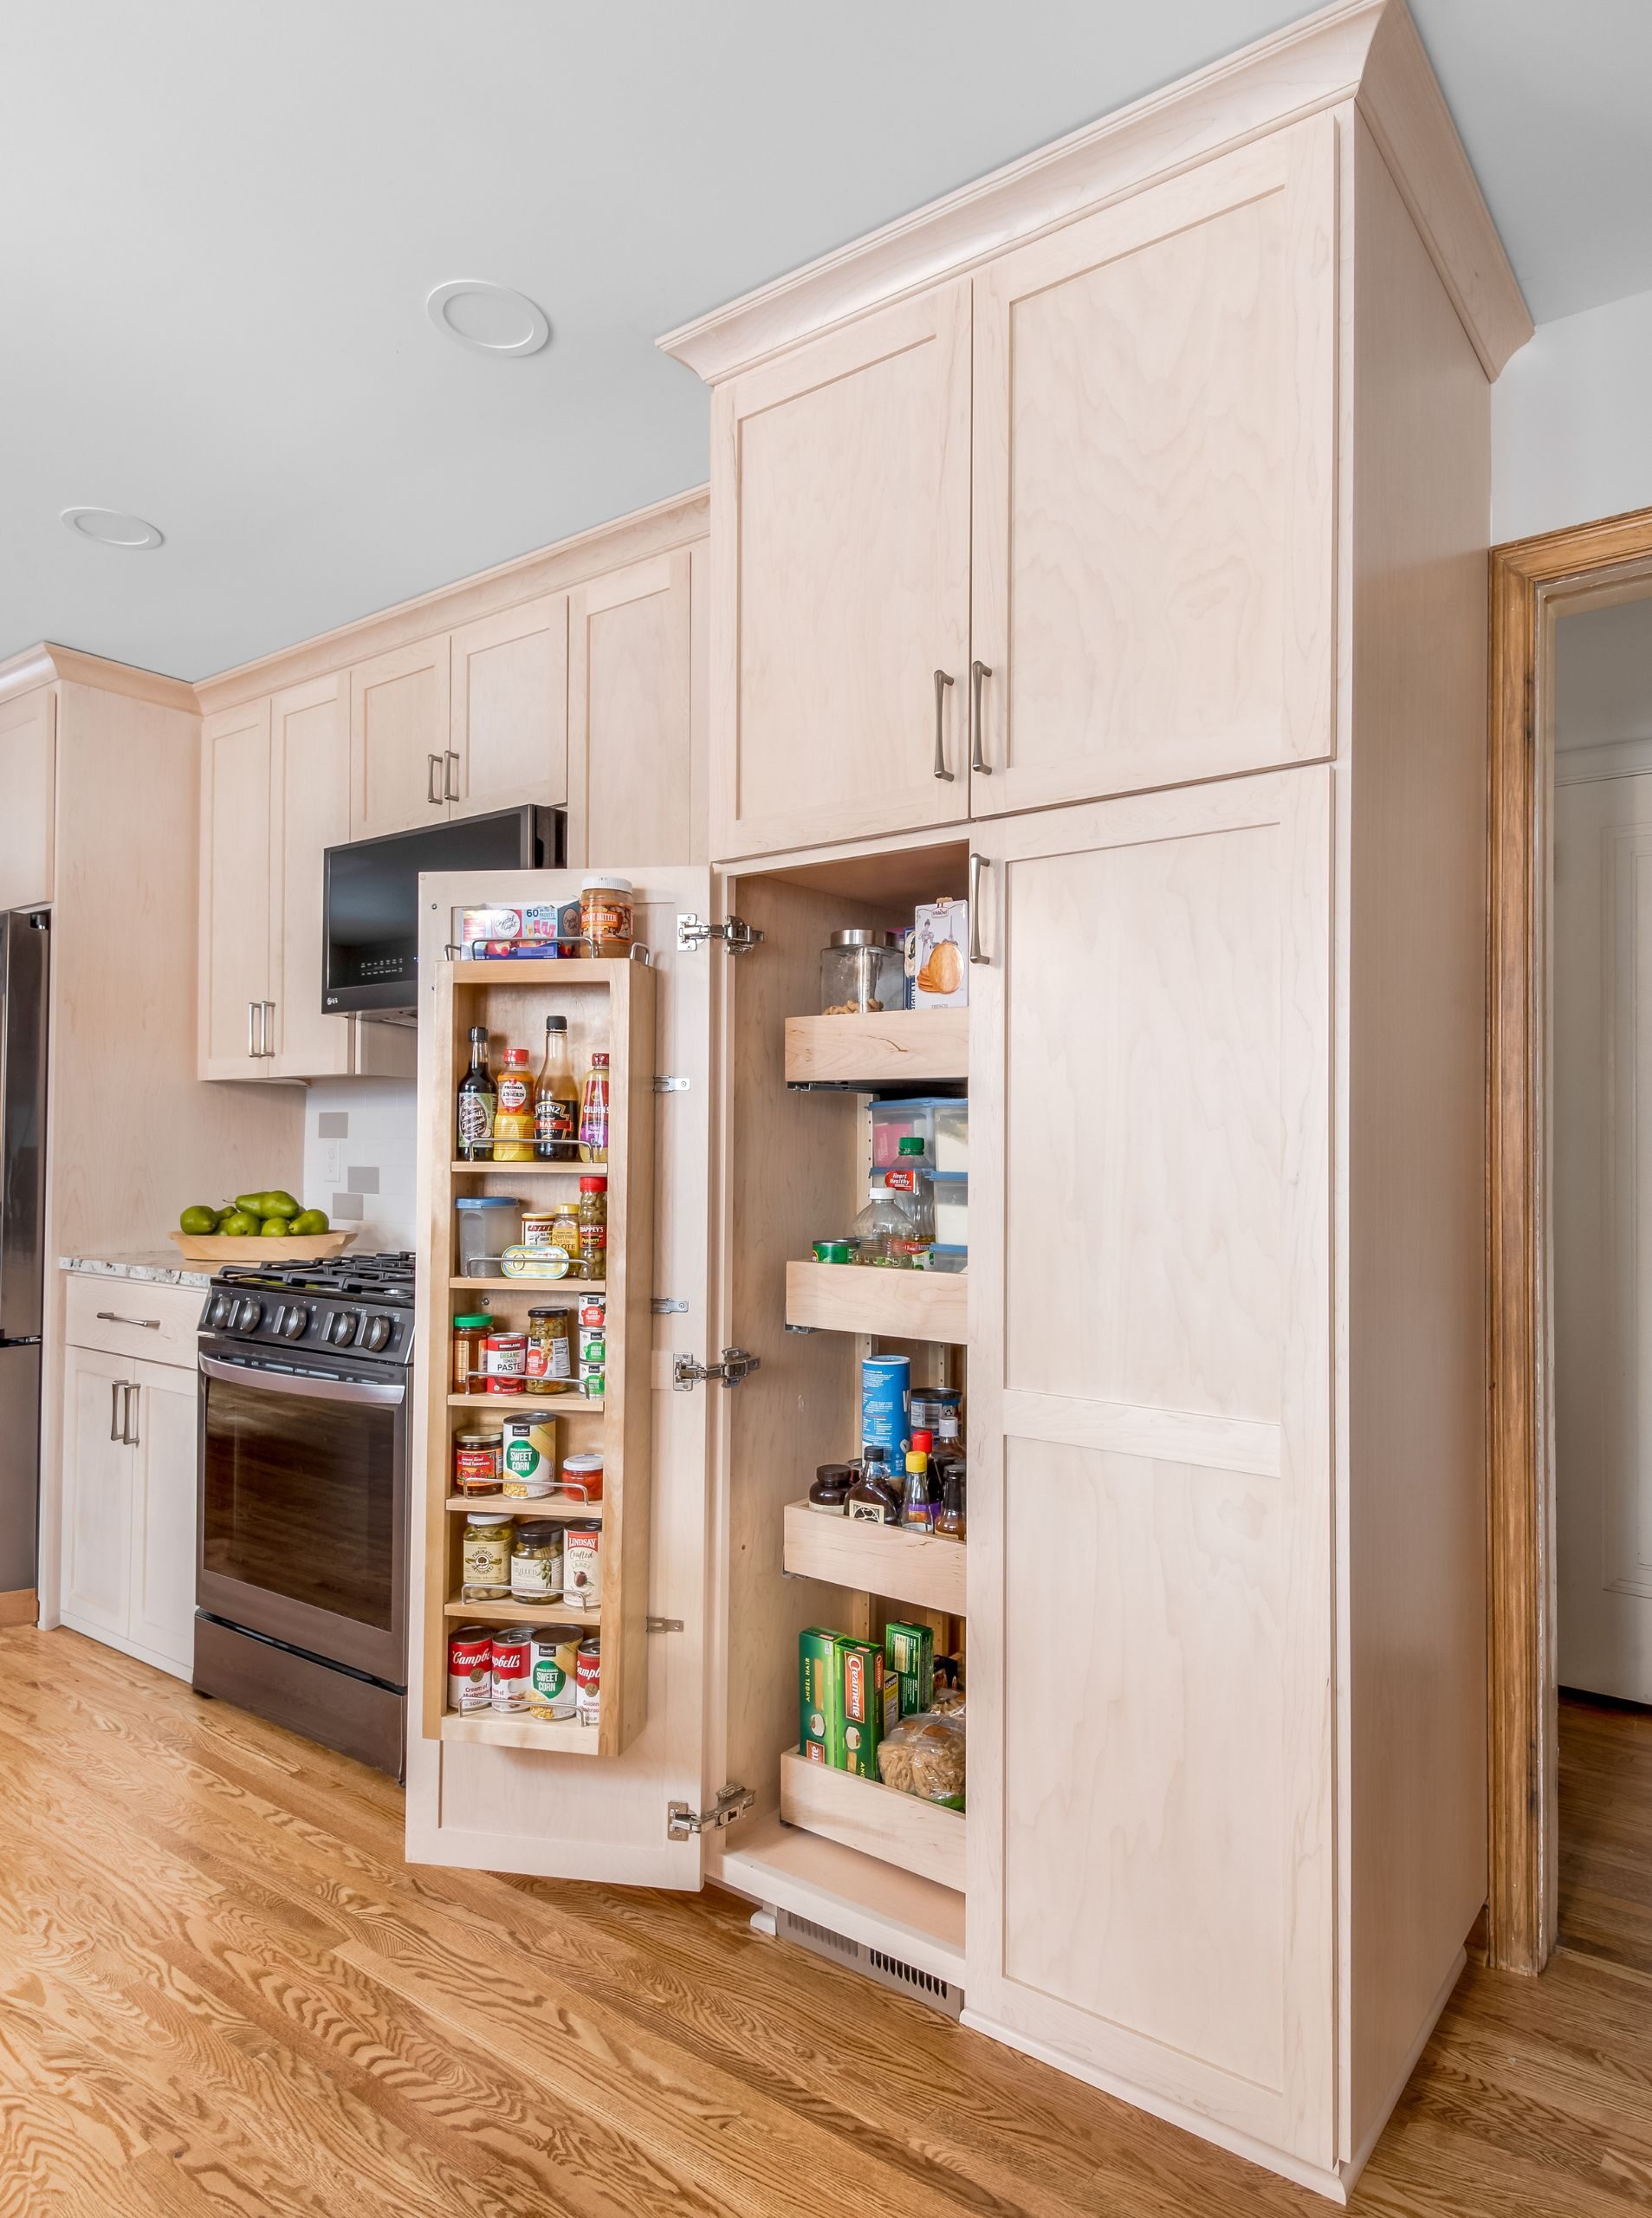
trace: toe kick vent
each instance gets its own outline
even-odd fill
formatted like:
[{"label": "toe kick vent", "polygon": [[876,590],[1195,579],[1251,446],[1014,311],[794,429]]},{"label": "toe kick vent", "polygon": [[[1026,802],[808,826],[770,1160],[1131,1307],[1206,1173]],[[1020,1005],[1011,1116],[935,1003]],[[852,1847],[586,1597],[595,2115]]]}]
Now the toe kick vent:
[{"label": "toe kick vent", "polygon": [[963,1990],[943,1977],[914,1966],[885,1951],[870,1948],[829,1928],[778,1907],[774,1913],[775,1937],[790,1941],[820,1956],[856,1970],[878,1983],[921,2001],[955,2020],[961,2016],[964,2000]]}]

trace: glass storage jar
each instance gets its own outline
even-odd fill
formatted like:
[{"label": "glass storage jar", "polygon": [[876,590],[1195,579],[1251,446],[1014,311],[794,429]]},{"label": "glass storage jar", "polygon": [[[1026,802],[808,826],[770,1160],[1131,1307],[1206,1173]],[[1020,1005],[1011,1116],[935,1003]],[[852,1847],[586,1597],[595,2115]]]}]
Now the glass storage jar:
[{"label": "glass storage jar", "polygon": [[853,929],[832,932],[828,946],[820,951],[820,999],[822,1014],[865,1014],[902,1009],[906,1005],[904,953],[899,935],[891,931]]},{"label": "glass storage jar", "polygon": [[459,1275],[481,1279],[502,1276],[502,1257],[506,1248],[520,1243],[522,1210],[522,1200],[502,1196],[463,1197],[455,1203],[458,1231]]}]

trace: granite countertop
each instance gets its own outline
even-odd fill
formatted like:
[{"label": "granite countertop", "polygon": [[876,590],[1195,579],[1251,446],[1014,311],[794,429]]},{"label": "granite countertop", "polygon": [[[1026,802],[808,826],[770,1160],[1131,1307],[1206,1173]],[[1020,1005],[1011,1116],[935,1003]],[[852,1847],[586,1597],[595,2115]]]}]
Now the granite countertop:
[{"label": "granite countertop", "polygon": [[211,1272],[188,1264],[176,1250],[108,1257],[61,1256],[58,1266],[67,1271],[125,1280],[176,1285],[204,1289],[211,1284]]}]

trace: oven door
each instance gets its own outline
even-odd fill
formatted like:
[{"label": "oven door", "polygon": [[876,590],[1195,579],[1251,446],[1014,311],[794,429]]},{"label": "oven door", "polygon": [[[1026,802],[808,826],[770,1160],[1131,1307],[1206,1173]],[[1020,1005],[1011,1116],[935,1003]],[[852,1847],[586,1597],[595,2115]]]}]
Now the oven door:
[{"label": "oven door", "polygon": [[404,1689],[406,1683],[406,1385],[269,1369],[203,1352],[200,1357],[197,1605],[211,1616]]}]

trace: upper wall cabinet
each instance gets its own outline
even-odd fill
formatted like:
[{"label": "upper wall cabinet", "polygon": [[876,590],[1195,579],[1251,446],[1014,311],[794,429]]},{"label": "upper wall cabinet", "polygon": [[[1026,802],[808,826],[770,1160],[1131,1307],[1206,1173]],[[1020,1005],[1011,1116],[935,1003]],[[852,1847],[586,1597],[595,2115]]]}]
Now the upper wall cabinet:
[{"label": "upper wall cabinet", "polygon": [[1321,115],[991,262],[975,279],[973,660],[982,667],[974,814],[1007,812],[1322,757],[1332,751],[1336,332],[1334,120]]},{"label": "upper wall cabinet", "polygon": [[390,652],[357,666],[350,672],[350,809],[348,838],[361,839],[401,831],[446,819],[455,785],[450,742],[450,639],[444,635]]},{"label": "upper wall cabinet", "polygon": [[714,542],[712,853],[722,859],[962,819],[969,807],[963,706],[969,697],[970,410],[970,285],[966,279],[882,311],[720,386],[714,400],[712,500],[721,521]]},{"label": "upper wall cabinet", "polygon": [[326,849],[349,838],[349,756],[347,742],[347,678],[340,673],[289,689],[275,697],[271,705],[270,1003],[262,1046],[268,1076],[285,1078],[348,1073],[353,1067],[353,1024],[322,1011],[323,860]]},{"label": "upper wall cabinet", "polygon": [[266,698],[205,718],[202,731],[201,921],[199,958],[199,1073],[205,1079],[256,1078],[266,1074],[259,1057],[260,1026],[270,989],[270,702]]},{"label": "upper wall cabinet", "polygon": [[53,872],[55,691],[48,684],[0,705],[0,911],[46,904],[53,898]]},{"label": "upper wall cabinet", "polygon": [[706,859],[694,846],[705,806],[703,769],[696,748],[703,720],[696,716],[693,643],[695,551],[684,547],[612,573],[575,589],[570,598],[568,860],[571,865],[594,864],[616,855],[653,865]]},{"label": "upper wall cabinet", "polygon": [[556,593],[457,629],[451,636],[450,743],[442,784],[453,816],[467,816],[530,801],[560,805],[567,796],[568,669],[568,595]]}]

